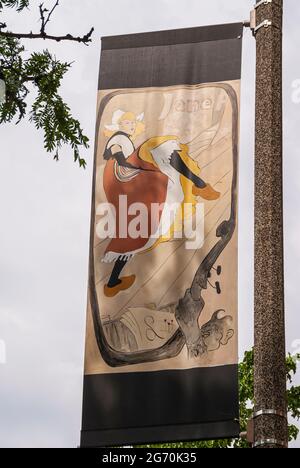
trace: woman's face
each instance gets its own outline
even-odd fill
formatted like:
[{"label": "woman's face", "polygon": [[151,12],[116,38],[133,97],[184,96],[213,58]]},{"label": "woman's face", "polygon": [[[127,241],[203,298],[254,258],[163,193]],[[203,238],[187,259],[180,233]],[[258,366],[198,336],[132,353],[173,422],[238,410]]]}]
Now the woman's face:
[{"label": "woman's face", "polygon": [[131,136],[135,134],[137,123],[136,125],[136,121],[128,120],[124,120],[120,122],[119,126],[121,131]]}]

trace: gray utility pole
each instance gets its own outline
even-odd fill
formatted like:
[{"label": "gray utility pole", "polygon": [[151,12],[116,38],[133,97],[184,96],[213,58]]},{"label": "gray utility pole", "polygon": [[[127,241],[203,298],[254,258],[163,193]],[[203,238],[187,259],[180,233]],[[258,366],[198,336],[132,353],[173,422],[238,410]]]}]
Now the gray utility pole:
[{"label": "gray utility pole", "polygon": [[282,30],[283,0],[257,1],[256,14],[257,71],[256,96],[256,142],[255,165],[255,362],[255,400],[254,429],[254,447],[273,448],[288,447],[287,424],[285,346],[284,297],[283,220],[282,167]]}]

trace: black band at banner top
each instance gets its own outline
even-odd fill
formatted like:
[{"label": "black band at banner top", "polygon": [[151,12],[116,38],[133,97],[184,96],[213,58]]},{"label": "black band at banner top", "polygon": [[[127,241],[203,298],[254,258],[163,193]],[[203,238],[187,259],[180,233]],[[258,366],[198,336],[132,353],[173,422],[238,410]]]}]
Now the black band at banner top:
[{"label": "black band at banner top", "polygon": [[241,79],[241,59],[243,23],[232,24],[138,34],[103,38],[102,43],[101,63],[98,89],[102,90],[131,88],[166,87],[177,85],[195,85],[203,83],[237,80]]},{"label": "black band at banner top", "polygon": [[218,25],[169,30],[152,32],[103,37],[102,40],[102,50],[124,49],[128,48],[147,47],[193,43],[222,40],[241,38],[243,34],[243,23],[231,23],[229,24]]}]

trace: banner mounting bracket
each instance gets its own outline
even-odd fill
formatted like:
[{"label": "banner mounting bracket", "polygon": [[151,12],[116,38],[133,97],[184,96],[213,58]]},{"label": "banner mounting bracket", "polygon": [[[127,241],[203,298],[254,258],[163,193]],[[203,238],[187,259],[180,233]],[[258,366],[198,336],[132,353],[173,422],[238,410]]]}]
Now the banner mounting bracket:
[{"label": "banner mounting bracket", "polygon": [[257,32],[262,28],[267,28],[271,26],[272,26],[272,21],[268,20],[264,20],[264,21],[259,24],[259,25],[255,27],[253,31],[254,33],[255,36]]},{"label": "banner mounting bracket", "polygon": [[253,448],[263,447],[272,445],[273,446],[277,446],[285,448],[288,448],[286,443],[283,441],[275,439],[261,439],[263,440],[259,440],[253,444]]},{"label": "banner mounting bracket", "polygon": [[256,36],[257,32],[261,29],[263,28],[267,28],[273,25],[272,21],[268,19],[267,19],[263,21],[259,24],[257,26],[257,9],[262,6],[264,5],[265,6],[273,3],[273,0],[262,0],[257,3],[254,6],[253,10],[251,10],[250,15],[250,29],[252,30],[253,36]]},{"label": "banner mounting bracket", "polygon": [[261,416],[267,415],[271,415],[280,417],[286,419],[287,419],[287,417],[285,413],[283,411],[271,409],[264,409],[254,412],[254,413],[252,417],[255,419]]},{"label": "banner mounting bracket", "polygon": [[263,5],[267,5],[268,4],[273,3],[273,0],[261,0],[261,1],[255,4],[254,7],[256,9]]}]

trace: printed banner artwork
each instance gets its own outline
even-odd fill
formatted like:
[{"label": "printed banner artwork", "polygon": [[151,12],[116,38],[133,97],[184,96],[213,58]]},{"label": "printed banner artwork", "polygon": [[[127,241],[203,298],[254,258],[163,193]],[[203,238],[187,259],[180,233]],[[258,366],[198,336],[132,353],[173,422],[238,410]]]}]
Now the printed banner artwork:
[{"label": "printed banner artwork", "polygon": [[237,436],[239,432],[238,418],[237,341],[237,216],[239,105],[241,66],[242,24],[226,25],[107,38],[103,38],[98,99],[92,210],[82,435],[81,446],[88,447],[133,443],[216,438]]}]

